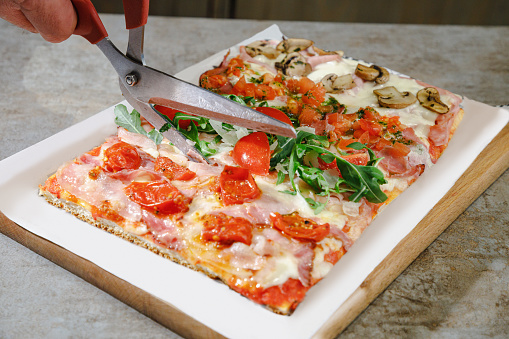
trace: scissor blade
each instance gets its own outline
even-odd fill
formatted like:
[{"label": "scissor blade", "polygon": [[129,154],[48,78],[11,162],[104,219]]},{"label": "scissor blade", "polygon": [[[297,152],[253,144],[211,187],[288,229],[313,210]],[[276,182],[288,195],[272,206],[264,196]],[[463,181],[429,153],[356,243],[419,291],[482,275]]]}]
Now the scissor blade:
[{"label": "scissor blade", "polygon": [[[189,143],[188,139],[179,132],[175,127],[171,126],[168,130],[162,133],[172,144],[180,150],[192,161],[204,163],[208,163],[208,160],[193,146]],[[155,128],[158,130],[167,123],[154,109],[151,105],[144,103],[138,101],[132,97],[120,80],[120,88],[124,96],[131,106],[135,109]]]},{"label": "scissor blade", "polygon": [[296,133],[292,126],[248,107],[240,104],[204,89],[148,67],[144,67],[142,72],[138,73],[138,84],[128,88],[132,95],[140,101],[141,101],[173,108],[194,115],[201,116],[215,120],[259,131],[295,138]]},{"label": "scissor blade", "polygon": [[117,72],[122,83],[134,99],[145,103],[156,104],[173,108],[193,115],[197,115],[251,129],[294,138],[296,137],[296,133],[292,126],[259,112],[204,89],[176,78],[172,76],[130,60],[115,47],[108,38],[104,38],[96,44],[109,60]]}]

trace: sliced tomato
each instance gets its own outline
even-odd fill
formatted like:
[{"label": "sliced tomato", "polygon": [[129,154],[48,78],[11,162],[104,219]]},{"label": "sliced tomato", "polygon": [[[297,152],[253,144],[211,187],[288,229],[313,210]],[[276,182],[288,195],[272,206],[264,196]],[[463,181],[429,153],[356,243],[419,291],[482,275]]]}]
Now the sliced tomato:
[{"label": "sliced tomato", "polygon": [[156,160],[154,167],[154,170],[157,171],[162,172],[164,176],[170,180],[179,180],[186,181],[191,180],[196,177],[196,173],[176,163],[167,157],[159,156]]},{"label": "sliced tomato", "polygon": [[305,93],[302,97],[302,101],[306,104],[316,108],[320,106],[325,99],[326,90],[323,85],[324,84],[319,83]]},{"label": "sliced tomato", "polygon": [[255,98],[259,100],[274,100],[276,96],[276,92],[273,88],[268,85],[264,84],[260,84],[255,86]]},{"label": "sliced tomato", "polygon": [[[173,121],[174,118],[176,113],[180,113],[187,114],[187,113],[182,112],[179,110],[163,106],[157,105],[153,106],[157,111],[166,116],[171,120]],[[186,130],[191,122],[191,120],[179,120],[179,127]],[[197,123],[193,121],[196,125],[197,125]]]},{"label": "sliced tomato", "polygon": [[312,89],[316,84],[310,79],[306,77],[303,77],[299,79],[295,79],[291,78],[284,81],[284,84],[290,92],[298,94],[304,94]]},{"label": "sliced tomato", "polygon": [[276,212],[270,214],[272,225],[281,232],[290,236],[291,237],[301,241],[313,241],[318,242],[324,239],[330,233],[330,225],[327,223],[323,224],[319,224],[314,221],[313,220],[301,217],[297,212],[289,215],[282,215]]},{"label": "sliced tomato", "polygon": [[371,135],[375,136],[379,136],[381,135],[383,131],[383,127],[380,123],[365,119],[359,119],[359,124],[361,129],[368,132]]},{"label": "sliced tomato", "polygon": [[200,81],[200,86],[206,89],[211,90],[217,90],[225,86],[228,81],[228,78],[223,74],[214,74],[216,75],[211,75],[203,76],[201,80]]},{"label": "sliced tomato", "polygon": [[136,147],[124,142],[120,142],[113,145],[107,149],[104,153],[104,167],[106,171],[111,172],[116,172],[121,170],[126,169],[134,170],[139,168],[141,164],[141,158],[136,148]]},{"label": "sliced tomato", "polygon": [[241,242],[250,245],[252,238],[252,231],[253,225],[246,219],[239,217],[233,217],[226,215],[223,213],[213,215],[208,213],[204,218],[203,229],[201,234],[203,239],[207,241],[214,241],[224,245],[229,245],[235,242]]},{"label": "sliced tomato", "polygon": [[[350,154],[342,156],[340,157],[351,163],[357,165],[366,166],[369,160],[369,155],[366,153],[358,153],[354,154]],[[323,170],[330,169],[335,170],[340,177],[342,177],[336,161],[332,161],[331,163],[327,163],[320,158],[318,158],[319,168]]]},{"label": "sliced tomato", "polygon": [[183,213],[189,210],[189,205],[192,199],[184,196],[175,186],[168,182],[133,182],[123,189],[129,199],[137,203],[144,208],[157,214],[173,214],[182,212]]},{"label": "sliced tomato", "polygon": [[322,116],[321,113],[310,107],[303,107],[300,113],[298,118],[301,125],[307,126],[311,126],[315,123],[320,120]]},{"label": "sliced tomato", "polygon": [[285,113],[278,109],[271,107],[255,107],[255,111],[256,110],[280,121],[288,124],[292,127],[292,123],[290,119]]},{"label": "sliced tomato", "polygon": [[255,132],[241,138],[236,144],[232,153],[232,157],[236,164],[243,168],[248,169],[251,173],[263,176],[269,174],[270,162],[270,147],[268,139],[265,133],[261,132]]},{"label": "sliced tomato", "polygon": [[220,184],[222,201],[225,205],[240,204],[257,199],[261,194],[261,193],[249,170],[244,168],[231,166],[226,165],[219,178]]}]

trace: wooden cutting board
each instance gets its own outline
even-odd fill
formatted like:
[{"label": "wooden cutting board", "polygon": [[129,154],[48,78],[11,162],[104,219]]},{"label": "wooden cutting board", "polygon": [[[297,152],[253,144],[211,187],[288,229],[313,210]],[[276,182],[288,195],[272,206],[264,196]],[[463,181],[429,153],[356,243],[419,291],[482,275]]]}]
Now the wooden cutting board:
[{"label": "wooden cutting board", "polygon": [[[481,194],[509,167],[509,124],[503,129],[482,152],[464,174],[440,201],[413,230],[408,236],[404,238],[364,281],[342,306],[337,309],[315,335],[316,338],[333,338],[340,333],[423,251]],[[106,292],[142,313],[182,336],[192,338],[222,338],[224,337],[180,311],[169,303],[161,300],[115,276],[94,264],[55,244],[31,233],[7,218],[0,211],[0,232]]]}]

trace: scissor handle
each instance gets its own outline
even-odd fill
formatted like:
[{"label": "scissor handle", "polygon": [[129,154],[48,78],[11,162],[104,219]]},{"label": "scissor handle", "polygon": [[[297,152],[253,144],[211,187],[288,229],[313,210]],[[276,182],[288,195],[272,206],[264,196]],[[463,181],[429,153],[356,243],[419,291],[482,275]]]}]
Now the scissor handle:
[{"label": "scissor handle", "polygon": [[92,44],[96,44],[104,38],[108,36],[108,34],[95,8],[90,0],[71,0],[77,13],[78,19],[77,25],[73,34],[82,36],[86,39]]},{"label": "scissor handle", "polygon": [[123,0],[123,4],[125,16],[126,26],[127,29],[132,29],[137,28],[143,26],[147,23],[148,14],[149,10],[149,0]]}]

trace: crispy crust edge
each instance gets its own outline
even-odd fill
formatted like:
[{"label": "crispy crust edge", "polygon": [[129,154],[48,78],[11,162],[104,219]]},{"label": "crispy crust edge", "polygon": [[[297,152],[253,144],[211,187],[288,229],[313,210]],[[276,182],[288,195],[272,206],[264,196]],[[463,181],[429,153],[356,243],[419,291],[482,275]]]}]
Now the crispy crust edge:
[{"label": "crispy crust edge", "polygon": [[193,265],[176,253],[126,231],[121,227],[112,221],[102,218],[94,219],[91,212],[82,206],[73,202],[60,198],[40,187],[39,195],[45,198],[48,203],[69,213],[79,219],[105,231],[119,237],[136,245],[144,248],[173,262],[206,275],[210,278],[223,283],[230,288],[233,292],[246,298],[258,305],[280,315],[290,315],[293,313],[290,306],[287,308],[279,308],[268,305],[261,305],[232,289],[225,280],[221,276],[206,268],[200,265]]}]

